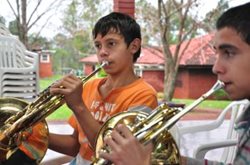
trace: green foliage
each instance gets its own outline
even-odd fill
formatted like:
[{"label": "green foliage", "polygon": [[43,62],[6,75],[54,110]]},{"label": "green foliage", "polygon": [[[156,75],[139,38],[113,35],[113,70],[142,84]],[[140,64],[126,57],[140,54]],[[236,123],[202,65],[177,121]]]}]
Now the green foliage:
[{"label": "green foliage", "polygon": [[[80,56],[80,51],[75,48],[74,45],[74,38],[69,38],[63,34],[58,34],[54,37],[55,45],[56,43],[54,50],[55,48],[56,52],[52,57],[53,61],[53,71],[57,73],[61,73],[62,72],[61,70],[65,68],[69,68],[78,69],[82,67],[82,65],[79,61],[81,57]],[[77,38],[76,41],[78,40]]]},{"label": "green foliage", "polygon": [[89,54],[94,53],[95,50],[94,49],[92,42],[92,40],[90,40],[89,33],[87,31],[81,30],[76,33],[74,38],[73,39],[73,45],[77,50],[78,51],[80,52],[80,57],[84,57]]},{"label": "green foliage", "polygon": [[62,24],[62,29],[64,33],[57,34],[54,39],[55,43],[54,47],[57,51],[53,57],[53,71],[60,74],[60,69],[71,68],[75,70],[82,69],[82,63],[78,62],[82,58],[92,54],[96,51],[93,46],[92,35],[91,31],[95,23],[99,17],[107,11],[107,9],[102,7],[100,0],[83,0],[85,1],[77,0],[71,0],[71,2],[64,11],[62,18],[63,26]]},{"label": "green foliage", "polygon": [[14,20],[10,22],[9,25],[9,29],[12,34],[19,36],[19,31],[17,26],[17,22],[18,21]]},{"label": "green foliage", "polygon": [[[216,7],[207,13],[204,20],[203,21],[203,29],[208,32],[210,32],[215,29],[215,23],[218,18],[223,12],[229,8],[229,6],[228,1],[224,0],[219,0],[219,2],[218,2]],[[212,25],[211,23],[212,21]]]},{"label": "green foliage", "polygon": [[45,51],[45,49],[50,50],[52,45],[52,42],[47,39],[47,38],[40,36],[36,35],[38,34],[32,33],[34,34],[29,35],[29,45],[33,45],[33,47],[37,47],[38,46],[39,48],[43,48]]},{"label": "green foliage", "polygon": [[100,0],[86,0],[82,1],[82,4],[81,4],[84,9],[84,10],[81,15],[81,18],[84,20],[85,24],[85,28],[92,29],[94,25],[98,18],[100,18],[102,14],[103,11],[104,12],[108,9],[105,9],[102,11],[100,8],[101,5]]},{"label": "green foliage", "polygon": [[53,71],[57,74],[61,73],[61,69],[65,67],[65,63],[66,65],[69,57],[70,59],[70,54],[66,49],[58,48],[57,48],[55,53],[52,57],[53,67]]},{"label": "green foliage", "polygon": [[73,39],[73,44],[76,48],[78,50],[82,52],[83,52],[84,48],[82,45],[84,43],[84,39],[85,40],[83,35],[76,35]]},{"label": "green foliage", "polygon": [[4,25],[5,25],[6,21],[4,17],[0,15],[0,23]]},{"label": "green foliage", "polygon": [[63,27],[72,37],[74,34],[76,30],[77,32],[78,25],[77,25],[79,21],[78,17],[77,8],[79,4],[77,0],[72,0],[71,3],[70,3],[65,11],[62,21],[63,23]]},{"label": "green foliage", "polygon": [[158,9],[152,5],[149,1],[142,0],[138,0],[137,2],[136,0],[135,11],[136,9],[135,15],[136,13],[136,20],[139,24],[141,26],[142,36],[143,45],[157,45],[157,46],[161,45],[160,34],[160,32],[158,24],[158,15],[157,16],[158,11],[157,11]]}]

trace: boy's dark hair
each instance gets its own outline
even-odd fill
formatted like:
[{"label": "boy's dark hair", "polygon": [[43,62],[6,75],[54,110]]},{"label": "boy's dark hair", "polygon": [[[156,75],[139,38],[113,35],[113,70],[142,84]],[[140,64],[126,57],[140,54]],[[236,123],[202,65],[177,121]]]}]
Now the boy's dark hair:
[{"label": "boy's dark hair", "polygon": [[[113,12],[105,16],[98,20],[98,22],[96,23],[92,32],[93,37],[96,38],[98,34],[102,34],[100,35],[104,36],[111,30],[115,30],[113,31],[117,32],[123,36],[126,44],[127,44],[128,47],[132,41],[136,38],[142,39],[141,38],[141,33],[139,24],[131,17],[128,15],[121,13],[117,12]],[[140,56],[141,48],[141,46],[138,51],[134,54],[133,58],[133,62],[136,62],[137,58]]]},{"label": "boy's dark hair", "polygon": [[243,40],[244,41],[248,44],[250,45],[250,3],[246,3],[246,4],[241,5],[230,9],[221,15],[216,24],[216,28],[219,30],[225,27],[227,27],[232,28],[238,32]]}]

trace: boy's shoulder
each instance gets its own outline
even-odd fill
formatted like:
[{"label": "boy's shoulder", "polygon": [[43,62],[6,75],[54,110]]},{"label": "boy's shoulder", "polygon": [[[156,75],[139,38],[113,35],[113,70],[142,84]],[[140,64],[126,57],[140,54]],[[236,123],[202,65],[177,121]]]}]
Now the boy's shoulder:
[{"label": "boy's shoulder", "polygon": [[138,81],[137,86],[140,88],[146,90],[144,91],[153,92],[151,93],[156,94],[157,93],[155,89],[154,89],[152,85],[147,82],[142,78],[141,77]]}]

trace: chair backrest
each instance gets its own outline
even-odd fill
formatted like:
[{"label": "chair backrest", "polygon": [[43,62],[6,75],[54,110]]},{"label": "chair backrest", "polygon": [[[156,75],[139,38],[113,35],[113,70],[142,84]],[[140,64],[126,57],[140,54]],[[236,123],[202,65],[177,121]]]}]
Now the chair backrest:
[{"label": "chair backrest", "polygon": [[[236,140],[238,138],[238,134],[235,130],[235,123],[239,117],[244,111],[247,107],[249,103],[249,101],[247,100],[242,100],[240,101],[233,101],[229,106],[228,105],[224,111],[229,111],[231,108],[231,116],[228,129],[227,135],[226,139],[232,140]],[[222,154],[221,159],[222,162],[231,163],[233,162],[236,152],[236,146],[232,146],[234,147],[228,147],[224,148],[224,150]]]},{"label": "chair backrest", "polygon": [[28,54],[27,51],[22,43],[16,39],[12,37],[8,36],[0,36],[0,68],[20,68],[33,66],[37,61],[35,61],[35,57]]},{"label": "chair backrest", "polygon": [[[0,97],[15,97],[23,99],[30,101],[36,97],[39,92],[39,57],[37,53],[32,52],[28,51],[22,43],[15,37],[7,32],[2,34],[0,31]],[[2,29],[1,27],[0,25],[0,29]]]}]

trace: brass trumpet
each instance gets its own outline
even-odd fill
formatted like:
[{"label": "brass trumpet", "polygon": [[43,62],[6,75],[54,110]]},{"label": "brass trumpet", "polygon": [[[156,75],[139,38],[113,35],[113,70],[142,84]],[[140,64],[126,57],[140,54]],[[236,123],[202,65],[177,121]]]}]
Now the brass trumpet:
[{"label": "brass trumpet", "polygon": [[152,141],[154,148],[151,157],[151,164],[160,165],[170,164],[172,165],[176,164],[180,164],[180,155],[178,147],[175,141],[172,136],[169,132],[170,128],[183,116],[190,111],[216,91],[224,87],[224,83],[218,80],[213,87],[190,105],[187,107],[181,110],[177,108],[171,108],[166,104],[164,103],[160,105],[154,110],[149,115],[138,111],[133,111],[123,112],[112,117],[106,121],[100,130],[96,141],[95,148],[95,157],[91,165],[105,165],[112,164],[112,162],[99,157],[98,151],[102,150],[104,152],[110,152],[110,148],[104,145],[104,137],[109,136],[115,126],[121,123],[127,125],[133,134],[142,144],[146,144]]},{"label": "brass trumpet", "polygon": [[[46,148],[37,160],[38,164],[44,156],[46,152],[48,144],[48,128],[46,123],[45,118],[52,113],[57,109],[64,104],[63,95],[54,95],[50,94],[50,86],[42,91],[39,95],[34,101],[29,104],[23,100],[12,98],[0,98],[0,117],[1,115],[0,124],[0,163],[5,160],[6,160],[15,152],[22,141],[26,139],[24,132],[29,128],[33,127],[37,124],[41,122],[45,124],[43,128],[47,135],[47,138],[43,141]],[[84,84],[87,81],[97,73],[103,67],[109,63],[105,60],[99,67],[86,77],[82,78],[81,79]]]}]

